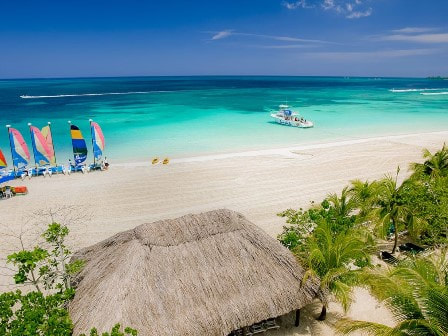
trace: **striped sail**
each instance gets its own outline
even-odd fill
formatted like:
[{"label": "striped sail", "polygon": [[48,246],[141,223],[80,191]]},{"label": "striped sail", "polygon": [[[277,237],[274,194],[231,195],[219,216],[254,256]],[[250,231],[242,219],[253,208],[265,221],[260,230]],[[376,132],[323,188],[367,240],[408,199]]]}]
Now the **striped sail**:
[{"label": "striped sail", "polygon": [[74,125],[70,126],[71,130],[71,134],[73,150],[74,158],[76,166],[84,164],[87,158],[87,148],[86,143],[79,128]]},{"label": "striped sail", "polygon": [[32,146],[36,165],[43,166],[51,164],[52,158],[54,155],[50,149],[50,147],[47,142],[46,138],[44,136],[38,128],[33,126],[30,126],[31,137],[32,141]]},{"label": "striped sail", "polygon": [[53,166],[57,165],[56,164],[56,158],[54,150],[54,148],[50,126],[46,126],[42,128],[41,132],[45,139],[48,146],[49,151],[50,155],[49,160],[50,158],[50,164]]},{"label": "striped sail", "polygon": [[4,155],[2,151],[0,149],[0,170],[3,169],[5,169],[7,167],[7,163]]},{"label": "striped sail", "polygon": [[94,156],[97,161],[101,159],[105,146],[105,141],[103,133],[100,127],[97,123],[92,121],[91,124],[92,141],[93,145],[93,152]]},{"label": "striped sail", "polygon": [[20,169],[26,167],[30,159],[30,154],[27,146],[22,135],[18,130],[13,128],[9,128],[9,135],[12,154],[13,163],[14,167]]}]

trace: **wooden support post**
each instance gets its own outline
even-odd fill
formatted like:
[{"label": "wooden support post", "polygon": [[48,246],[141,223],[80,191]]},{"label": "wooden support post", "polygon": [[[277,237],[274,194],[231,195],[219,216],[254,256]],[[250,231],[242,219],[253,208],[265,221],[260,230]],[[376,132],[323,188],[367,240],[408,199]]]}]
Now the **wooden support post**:
[{"label": "wooden support post", "polygon": [[295,315],[295,327],[298,327],[300,323],[300,309],[297,309]]}]

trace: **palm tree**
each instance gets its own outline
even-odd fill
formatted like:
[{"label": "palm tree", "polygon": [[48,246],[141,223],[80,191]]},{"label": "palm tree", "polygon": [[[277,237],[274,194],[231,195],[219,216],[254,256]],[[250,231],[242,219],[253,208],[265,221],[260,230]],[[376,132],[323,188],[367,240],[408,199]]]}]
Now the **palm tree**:
[{"label": "palm tree", "polygon": [[375,198],[378,196],[378,182],[374,181],[370,183],[367,181],[362,181],[358,179],[352,181],[350,190],[352,197],[356,204],[359,209],[359,216],[361,220],[365,220],[370,214],[373,207]]},{"label": "palm tree", "polygon": [[437,336],[448,335],[448,258],[445,250],[439,257],[417,259],[386,269],[370,270],[362,276],[362,281],[368,285],[373,295],[388,306],[397,321],[397,325],[390,327],[377,323],[347,319],[343,319],[336,324],[337,332],[344,334],[349,334],[355,331],[363,331],[370,335],[383,336],[399,335],[404,336]]},{"label": "palm tree", "polygon": [[374,204],[376,208],[374,212],[375,217],[379,220],[383,235],[392,227],[394,231],[394,245],[391,253],[395,253],[398,243],[398,233],[400,228],[404,226],[405,228],[413,219],[412,213],[400,196],[403,185],[398,185],[397,179],[400,170],[398,166],[396,178],[395,179],[390,176],[387,176],[378,182],[378,193]]},{"label": "palm tree", "polygon": [[351,196],[349,188],[345,187],[342,191],[340,197],[336,194],[331,194],[327,196],[326,201],[329,203],[327,219],[333,224],[333,230],[339,231],[348,229],[352,226],[355,220],[354,212],[357,205],[355,200]]},{"label": "palm tree", "polygon": [[318,320],[325,320],[330,293],[338,301],[342,304],[343,308],[347,310],[351,302],[351,285],[355,283],[357,271],[354,270],[353,264],[358,261],[369,262],[369,257],[373,244],[373,240],[368,240],[366,236],[360,231],[352,229],[337,233],[334,232],[328,223],[324,223],[316,228],[313,233],[308,239],[306,251],[298,258],[307,263],[309,268],[304,277],[304,282],[311,276],[316,276],[320,278],[321,300],[323,304],[322,310]]},{"label": "palm tree", "polygon": [[411,167],[416,175],[424,175],[432,177],[441,177],[448,176],[448,148],[445,143],[442,148],[442,149],[433,154],[427,149],[423,149],[423,156],[426,160],[422,163],[412,163]]}]

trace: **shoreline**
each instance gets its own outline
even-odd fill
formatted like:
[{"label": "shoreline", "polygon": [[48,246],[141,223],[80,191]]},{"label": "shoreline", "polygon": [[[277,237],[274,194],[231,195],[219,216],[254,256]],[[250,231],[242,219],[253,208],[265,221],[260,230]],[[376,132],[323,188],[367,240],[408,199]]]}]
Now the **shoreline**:
[{"label": "shoreline", "polygon": [[[271,155],[276,155],[286,157],[300,157],[300,153],[293,153],[296,151],[300,151],[314,149],[321,149],[351,145],[366,143],[376,141],[390,141],[403,139],[411,137],[437,135],[446,135],[448,140],[448,130],[444,131],[440,131],[415,133],[410,133],[394,135],[390,135],[367,137],[348,140],[344,140],[328,142],[314,142],[307,144],[284,147],[270,148],[269,149],[263,148],[252,150],[229,152],[183,157],[170,159],[170,164],[177,163],[203,162],[241,157],[253,157]],[[151,163],[149,158],[148,161],[139,161],[119,162],[112,165],[116,167],[144,167]]]}]

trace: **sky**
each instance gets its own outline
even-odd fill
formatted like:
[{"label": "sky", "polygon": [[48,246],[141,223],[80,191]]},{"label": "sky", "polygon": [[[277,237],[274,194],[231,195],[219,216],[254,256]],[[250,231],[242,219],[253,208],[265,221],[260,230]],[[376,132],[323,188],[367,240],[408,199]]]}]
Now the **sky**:
[{"label": "sky", "polygon": [[314,76],[397,76],[405,77],[448,76],[448,0],[191,0],[118,0],[26,0],[18,1],[0,0],[0,78],[128,76],[225,75],[291,75]]}]

